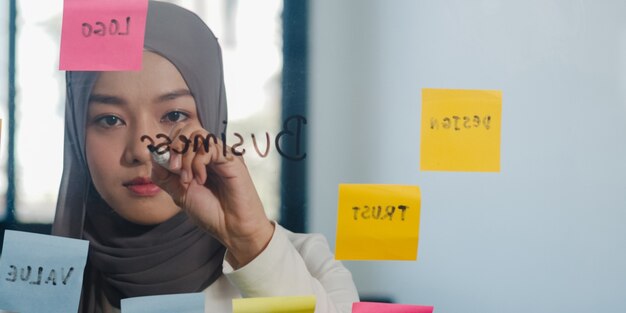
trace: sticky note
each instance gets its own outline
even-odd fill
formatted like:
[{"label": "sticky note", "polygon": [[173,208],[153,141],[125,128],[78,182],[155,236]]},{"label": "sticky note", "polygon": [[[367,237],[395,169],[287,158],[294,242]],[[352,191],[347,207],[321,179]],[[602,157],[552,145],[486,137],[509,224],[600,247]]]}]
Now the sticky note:
[{"label": "sticky note", "polygon": [[274,297],[243,298],[237,299],[233,299],[233,313],[257,313],[261,312],[266,313],[313,313],[315,310],[316,299],[314,295],[308,296],[296,296]]},{"label": "sticky note", "polygon": [[166,295],[148,296],[121,299],[121,313],[197,313],[205,313],[205,294],[200,292],[201,293],[170,294]]},{"label": "sticky note", "polygon": [[422,89],[422,100],[420,166],[420,170],[439,171],[496,172],[500,172],[500,147],[502,96],[501,91],[492,90]]},{"label": "sticky note", "polygon": [[46,235],[6,230],[5,234],[2,253],[0,260],[0,309],[24,313],[58,313],[77,312],[88,248],[88,241]]},{"label": "sticky note", "polygon": [[352,308],[352,313],[378,313],[382,312],[391,313],[432,313],[434,308],[430,306],[408,305],[404,304],[378,303],[374,302],[354,302]]},{"label": "sticky note", "polygon": [[419,187],[402,185],[350,184],[339,184],[338,215],[335,254],[336,259],[341,260],[415,260],[417,255],[421,198]]},{"label": "sticky note", "polygon": [[140,70],[141,66],[148,4],[148,0],[64,0],[59,70],[111,71],[118,70]]}]

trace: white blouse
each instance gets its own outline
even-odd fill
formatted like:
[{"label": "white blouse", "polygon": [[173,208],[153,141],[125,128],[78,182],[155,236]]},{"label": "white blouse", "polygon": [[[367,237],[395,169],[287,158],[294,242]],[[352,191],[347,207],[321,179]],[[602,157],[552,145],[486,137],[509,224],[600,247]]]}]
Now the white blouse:
[{"label": "white blouse", "polygon": [[[335,260],[333,255],[325,238],[319,234],[306,234],[292,233],[275,223],[275,231],[268,245],[260,255],[243,267],[236,270],[224,259],[223,264],[223,274],[213,283],[203,291],[205,295],[205,313],[228,313],[232,312],[232,299],[244,297],[258,297],[308,295],[316,295],[316,313],[332,313],[336,312],[347,313],[351,312],[352,303],[359,301],[357,291],[352,279],[352,275],[340,262]],[[121,313],[118,309],[111,306],[103,295],[104,313]]]}]

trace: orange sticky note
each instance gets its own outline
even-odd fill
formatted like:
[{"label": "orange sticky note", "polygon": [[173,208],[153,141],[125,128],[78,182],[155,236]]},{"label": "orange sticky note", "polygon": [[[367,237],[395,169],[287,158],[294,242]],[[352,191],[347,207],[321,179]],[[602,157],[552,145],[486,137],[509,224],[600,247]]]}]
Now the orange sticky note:
[{"label": "orange sticky note", "polygon": [[403,304],[387,303],[365,302],[354,302],[352,308],[352,313],[378,313],[382,312],[389,313],[432,313],[434,308],[431,306],[409,305]]},{"label": "orange sticky note", "polygon": [[500,145],[501,127],[502,93],[496,90],[465,90],[443,89],[422,89],[421,145],[420,170],[447,171],[500,172]]},{"label": "orange sticky note", "polygon": [[148,4],[148,0],[64,0],[64,5],[61,40],[60,63],[59,70],[75,70],[96,71],[119,70],[140,70],[141,66]]},{"label": "orange sticky note", "polygon": [[421,198],[419,186],[360,184],[339,184],[338,215],[335,256],[339,260],[415,260],[417,255]]}]

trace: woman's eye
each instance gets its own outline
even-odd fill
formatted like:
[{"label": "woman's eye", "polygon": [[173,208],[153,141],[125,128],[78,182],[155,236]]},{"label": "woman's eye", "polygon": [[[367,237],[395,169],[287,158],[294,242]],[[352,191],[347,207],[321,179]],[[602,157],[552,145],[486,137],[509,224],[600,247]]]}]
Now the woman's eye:
[{"label": "woman's eye", "polygon": [[119,117],[111,115],[106,115],[108,116],[103,116],[97,119],[97,123],[98,123],[102,126],[108,128],[123,125],[123,122]]},{"label": "woman's eye", "polygon": [[188,119],[188,115],[186,113],[179,111],[174,111],[167,113],[162,120],[166,122],[181,122],[187,119]]}]

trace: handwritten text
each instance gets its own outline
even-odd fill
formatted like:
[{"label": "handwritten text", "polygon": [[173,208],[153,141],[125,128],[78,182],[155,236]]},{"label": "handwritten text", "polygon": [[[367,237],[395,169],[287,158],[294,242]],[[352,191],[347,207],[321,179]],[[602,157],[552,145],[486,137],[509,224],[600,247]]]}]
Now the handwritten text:
[{"label": "handwritten text", "polygon": [[[205,136],[197,135],[192,138],[182,135],[172,138],[165,134],[156,134],[155,139],[147,135],[140,136],[141,142],[148,142],[147,149],[154,150],[160,155],[168,151],[172,151],[179,154],[183,154],[191,150],[196,153],[200,148],[209,153],[210,148],[210,142],[213,141],[214,145],[218,145],[218,137],[214,134],[208,134]],[[303,127],[307,122],[303,116],[295,115],[287,118],[283,124],[283,129],[276,136],[274,142],[276,149],[281,156],[290,160],[295,161],[303,160],[306,156],[306,152],[301,151],[303,132]],[[253,134],[250,135],[256,153],[261,157],[266,157],[270,151],[271,142],[269,133],[265,132],[265,140],[264,149],[260,149],[257,137]],[[230,147],[230,152],[237,156],[245,155],[246,149],[240,148],[244,143],[244,137],[239,133],[236,132],[232,134],[239,140]],[[225,133],[221,133],[219,139],[222,144],[223,155],[226,156],[229,151]],[[171,147],[176,141],[180,141],[183,145],[182,149],[177,149]],[[285,146],[294,148],[288,151]]]},{"label": "handwritten text", "polygon": [[83,37],[89,37],[93,35],[99,36],[112,35],[129,35],[130,23],[131,19],[129,15],[125,20],[125,25],[120,25],[117,19],[111,19],[108,24],[108,25],[101,21],[95,22],[93,27],[90,23],[84,22],[81,29]]},{"label": "handwritten text", "polygon": [[440,119],[434,118],[430,118],[430,128],[435,130],[440,128],[447,129],[451,129],[456,131],[460,131],[462,129],[467,129],[478,128],[482,125],[486,130],[490,130],[491,116],[487,115],[483,117],[477,115],[469,116],[464,116],[452,115]]},{"label": "handwritten text", "polygon": [[358,219],[366,220],[371,219],[384,221],[383,220],[393,221],[394,215],[396,212],[400,212],[400,220],[403,221],[405,220],[405,214],[408,206],[404,205],[392,206],[393,205],[383,206],[379,205],[371,206],[366,205],[361,207],[355,205],[352,209],[354,212],[354,220],[360,220]]},{"label": "handwritten text", "polygon": [[25,267],[21,266],[10,265],[6,280],[10,282],[16,282],[20,281],[27,282],[32,285],[48,284],[56,286],[58,279],[65,286],[75,268],[71,267],[66,272],[65,268],[61,268],[60,271],[53,269],[48,270],[41,266],[37,267],[36,269],[30,266]]}]

